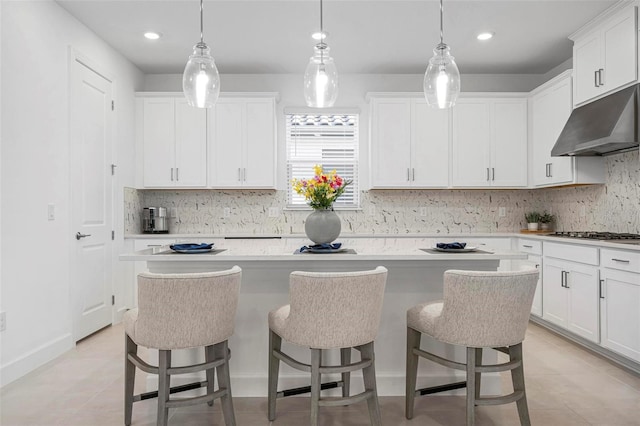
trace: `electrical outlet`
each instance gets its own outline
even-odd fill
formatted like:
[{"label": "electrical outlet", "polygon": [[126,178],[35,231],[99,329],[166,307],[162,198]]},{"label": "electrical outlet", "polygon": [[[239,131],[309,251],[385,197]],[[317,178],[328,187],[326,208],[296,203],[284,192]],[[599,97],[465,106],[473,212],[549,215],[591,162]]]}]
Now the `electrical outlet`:
[{"label": "electrical outlet", "polygon": [[48,204],[47,208],[48,216],[48,220],[51,221],[55,220],[55,204]]},{"label": "electrical outlet", "polygon": [[268,211],[268,217],[273,218],[275,218],[279,216],[279,208],[277,207],[270,207]]},{"label": "electrical outlet", "polygon": [[0,331],[5,331],[6,329],[6,312],[0,312]]},{"label": "electrical outlet", "polygon": [[426,217],[427,215],[427,207],[420,207],[420,211],[419,213],[421,217]]},{"label": "electrical outlet", "polygon": [[229,207],[225,207],[223,210],[223,217],[227,218],[230,217],[231,213],[231,209]]},{"label": "electrical outlet", "polygon": [[505,217],[506,215],[506,207],[499,207],[499,212],[498,210],[499,216],[500,217]]},{"label": "electrical outlet", "polygon": [[170,217],[173,218],[177,218],[178,216],[178,211],[177,207],[171,207],[170,210]]},{"label": "electrical outlet", "polygon": [[369,216],[375,216],[376,214],[376,208],[375,206],[371,206],[369,209]]}]

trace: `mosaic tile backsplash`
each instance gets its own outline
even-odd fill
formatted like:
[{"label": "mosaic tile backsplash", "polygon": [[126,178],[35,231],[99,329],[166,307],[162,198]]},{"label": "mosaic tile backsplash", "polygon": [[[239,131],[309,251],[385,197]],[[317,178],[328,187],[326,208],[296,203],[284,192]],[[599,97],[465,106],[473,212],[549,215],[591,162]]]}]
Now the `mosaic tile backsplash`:
[{"label": "mosaic tile backsplash", "polygon": [[[548,210],[556,216],[555,230],[585,230],[640,233],[640,163],[637,151],[606,157],[607,180],[605,185],[525,190],[382,190],[363,191],[361,195],[361,211],[338,211],[342,224],[342,232],[356,234],[487,233],[516,232],[526,227],[524,213],[531,210]],[[310,212],[285,210],[287,192],[269,190],[141,190],[125,188],[125,234],[141,234],[142,207],[147,206],[160,206],[177,209],[177,217],[170,219],[170,232],[176,234],[298,234],[304,232],[304,220]],[[279,208],[279,217],[269,218],[269,207]],[[506,216],[499,217],[499,207],[506,207]],[[230,209],[230,215],[225,218],[225,208]]]}]

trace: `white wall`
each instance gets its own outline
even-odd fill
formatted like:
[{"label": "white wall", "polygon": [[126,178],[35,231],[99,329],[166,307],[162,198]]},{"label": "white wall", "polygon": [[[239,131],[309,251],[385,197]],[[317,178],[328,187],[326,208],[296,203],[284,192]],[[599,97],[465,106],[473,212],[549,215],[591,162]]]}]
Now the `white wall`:
[{"label": "white wall", "polygon": [[[75,240],[70,226],[69,137],[69,47],[73,48],[114,77],[115,98],[117,103],[114,151],[120,174],[115,182],[116,224],[119,238],[114,248],[117,253],[122,245],[123,214],[122,187],[133,184],[134,156],[133,93],[143,87],[143,74],[128,61],[52,1],[1,1],[1,91],[1,198],[2,210],[0,308],[7,316],[7,330],[3,332],[0,362],[0,382],[3,386],[72,347],[70,304],[70,251]],[[47,221],[47,203],[55,203],[56,220]],[[125,273],[117,270],[114,277]]]}]

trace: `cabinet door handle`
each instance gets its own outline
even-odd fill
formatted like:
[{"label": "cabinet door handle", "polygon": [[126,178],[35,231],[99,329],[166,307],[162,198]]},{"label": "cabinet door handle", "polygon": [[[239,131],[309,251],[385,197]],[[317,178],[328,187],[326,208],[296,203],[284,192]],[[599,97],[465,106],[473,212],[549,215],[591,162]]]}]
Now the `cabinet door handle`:
[{"label": "cabinet door handle", "polygon": [[238,181],[241,181],[242,180],[241,173],[241,168],[238,168]]},{"label": "cabinet door handle", "polygon": [[548,165],[549,171],[549,176],[547,177],[551,177],[553,176],[552,173],[552,163],[549,163],[549,167]]},{"label": "cabinet door handle", "polygon": [[410,168],[407,168],[407,181],[410,181]]},{"label": "cabinet door handle", "polygon": [[598,70],[594,71],[594,87],[598,88],[598,71],[596,71]]},{"label": "cabinet door handle", "polygon": [[599,281],[599,295],[600,299],[605,299],[604,295],[603,294],[603,285],[604,281],[605,280],[601,279]]},{"label": "cabinet door handle", "polygon": [[569,289],[571,287],[568,285],[568,281],[569,271],[565,271],[564,274],[565,272],[565,288]]},{"label": "cabinet door handle", "polygon": [[540,265],[541,264],[536,264],[535,267],[537,269],[539,269]]},{"label": "cabinet door handle", "polygon": [[490,168],[487,168],[487,179],[485,180],[490,181]]},{"label": "cabinet door handle", "polygon": [[604,69],[600,68],[598,71],[598,80],[599,86],[604,86],[605,84],[603,80],[603,77]]},{"label": "cabinet door handle", "polygon": [[170,169],[171,177],[171,181],[175,180],[174,179],[174,168],[172,168]]},{"label": "cabinet door handle", "polygon": [[176,181],[179,181],[179,168],[174,169],[176,170]]},{"label": "cabinet door handle", "polygon": [[495,181],[495,168],[492,168],[492,181]]},{"label": "cabinet door handle", "polygon": [[412,170],[412,181],[415,181],[415,168],[410,169]]},{"label": "cabinet door handle", "polygon": [[246,168],[243,168],[242,177],[243,182],[246,182]]},{"label": "cabinet door handle", "polygon": [[627,264],[631,262],[630,261],[625,259],[621,259],[613,258],[611,260],[613,261]]},{"label": "cabinet door handle", "polygon": [[561,287],[565,288],[565,271],[561,271]]}]

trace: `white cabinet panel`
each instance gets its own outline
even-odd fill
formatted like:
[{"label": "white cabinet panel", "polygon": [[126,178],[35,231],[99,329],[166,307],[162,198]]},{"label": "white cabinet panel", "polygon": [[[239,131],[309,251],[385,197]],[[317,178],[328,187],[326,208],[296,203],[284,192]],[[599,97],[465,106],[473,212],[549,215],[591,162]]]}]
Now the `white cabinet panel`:
[{"label": "white cabinet panel", "polygon": [[531,129],[530,135],[531,153],[531,170],[532,186],[541,187],[574,184],[605,183],[604,164],[602,157],[551,157],[551,151],[564,127],[572,111],[572,82],[571,71],[567,71],[533,91],[529,103],[531,111],[530,117]]},{"label": "white cabinet panel", "polygon": [[483,99],[459,99],[453,110],[453,186],[470,187],[485,187],[490,186],[491,155],[490,151],[491,137],[491,105]]},{"label": "white cabinet panel", "polygon": [[[599,314],[598,310],[599,298],[599,282],[597,266],[575,262],[567,259],[576,259],[576,256],[587,256],[583,261],[592,262],[587,251],[591,250],[595,251],[597,265],[597,248],[544,242],[543,246],[544,254],[543,263],[544,267],[543,286],[543,318],[572,332],[584,338],[599,343]],[[558,258],[552,256],[563,256]]]},{"label": "white cabinet panel", "polygon": [[633,2],[621,2],[602,14],[600,19],[579,31],[571,37],[574,41],[573,56],[576,82],[574,90],[574,101],[576,106],[584,104],[616,90],[637,80],[637,36],[636,8]]},{"label": "white cabinet panel", "polygon": [[514,100],[497,100],[494,104],[493,134],[491,151],[492,186],[509,187],[522,187],[527,185],[527,101],[522,99]]},{"label": "white cabinet panel", "polygon": [[640,361],[640,274],[604,268],[601,272],[601,297],[600,301],[601,311],[601,344],[605,347],[630,358],[636,361]]},{"label": "white cabinet panel", "polygon": [[449,185],[449,111],[430,108],[422,98],[377,96],[371,94],[371,123],[370,127],[371,167],[371,188],[443,188]]},{"label": "white cabinet panel", "polygon": [[253,98],[230,97],[225,99],[221,97],[216,104],[211,113],[209,123],[211,138],[210,142],[209,179],[209,186],[216,188],[254,188],[275,189],[276,164],[275,97]]},{"label": "white cabinet panel", "polygon": [[142,104],[143,174],[143,186],[150,188],[184,187],[186,188],[206,186],[206,115],[206,110],[190,107],[183,98],[171,97],[148,97],[141,100]]},{"label": "white cabinet panel", "polygon": [[527,101],[523,98],[469,98],[458,100],[453,110],[453,187],[527,187]]},{"label": "white cabinet panel", "polygon": [[428,106],[425,100],[412,100],[412,112],[411,121],[412,125],[411,150],[411,184],[415,187],[447,187],[449,183],[449,111],[445,109],[439,109]]}]

